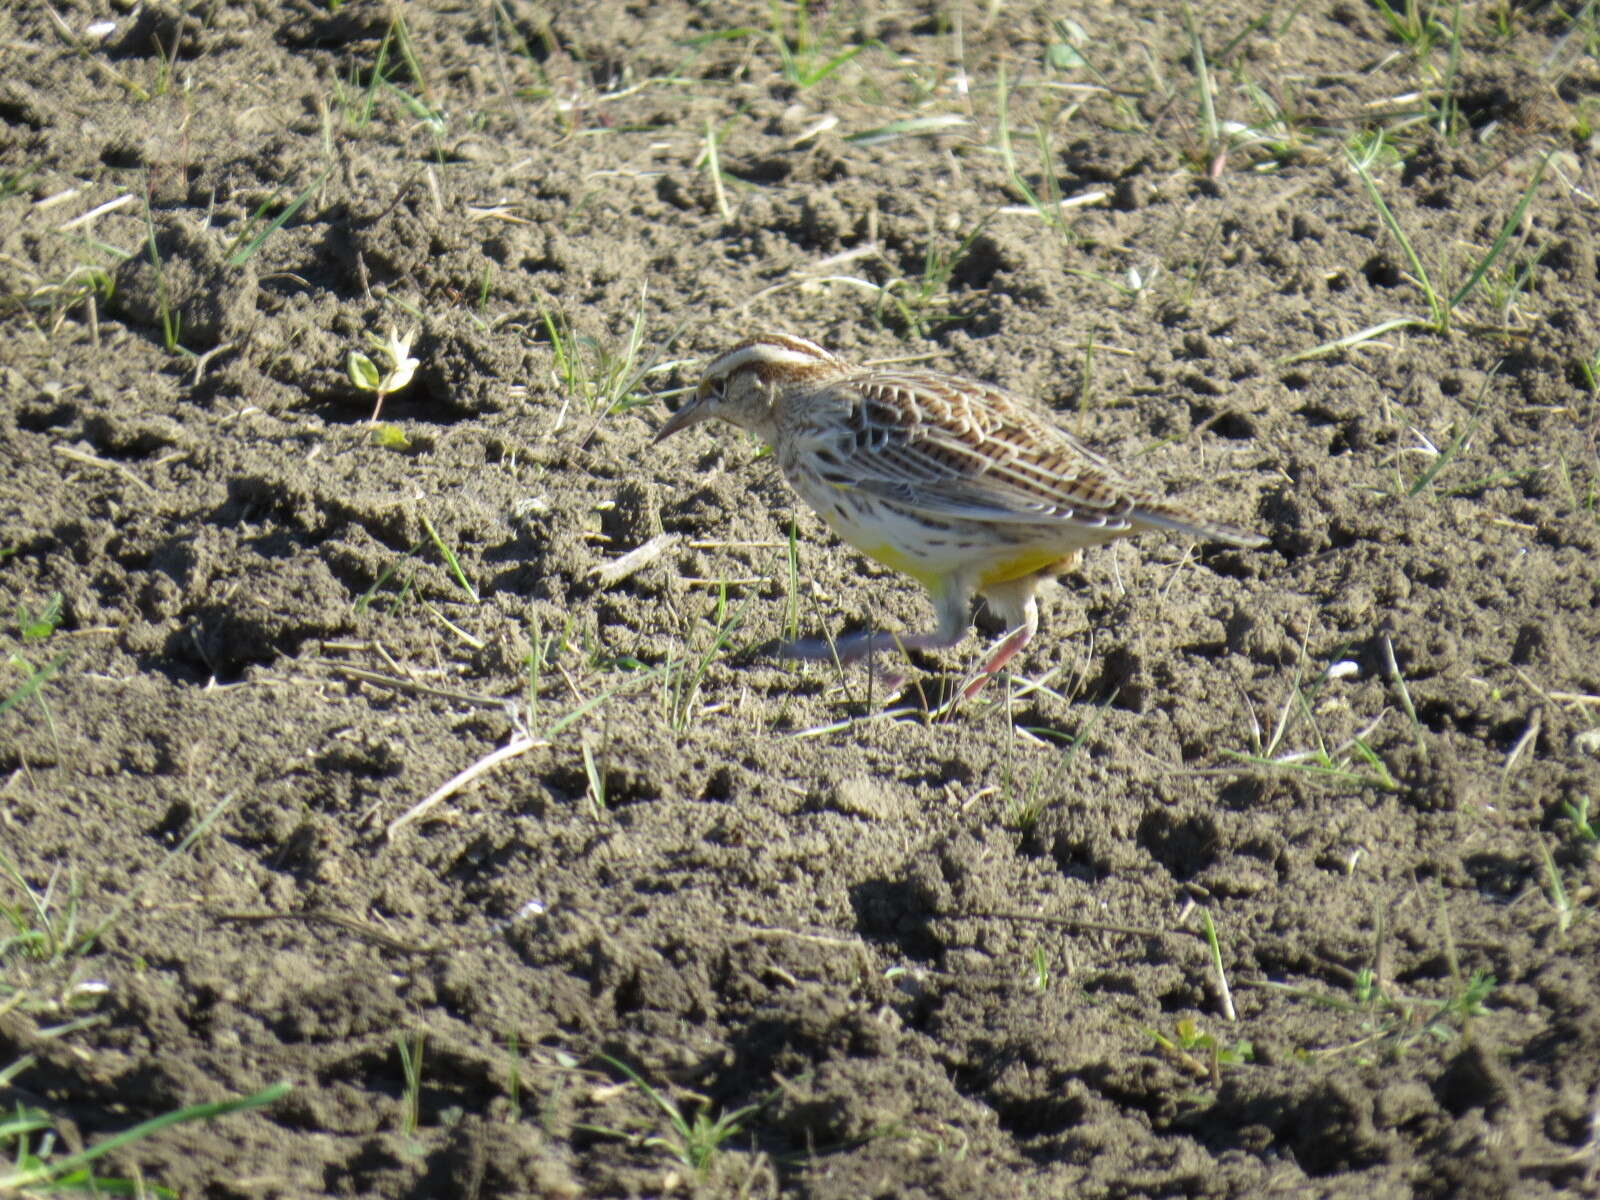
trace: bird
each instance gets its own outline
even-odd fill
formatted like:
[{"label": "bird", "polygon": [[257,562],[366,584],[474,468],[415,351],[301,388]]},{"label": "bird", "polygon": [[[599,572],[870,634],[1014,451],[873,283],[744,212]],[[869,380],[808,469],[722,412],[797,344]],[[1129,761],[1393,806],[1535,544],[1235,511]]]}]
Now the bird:
[{"label": "bird", "polygon": [[973,599],[980,595],[1007,628],[959,696],[968,700],[1022,651],[1037,633],[1039,588],[1077,566],[1085,549],[1156,529],[1245,549],[1266,544],[1260,535],[1197,515],[1139,484],[1057,425],[1042,405],[989,384],[942,373],[854,365],[805,337],[768,333],[743,340],[709,361],[694,391],[660,427],[653,445],[693,426],[716,419],[746,430],[770,446],[788,484],[846,544],[918,582],[929,593],[938,627],[922,634],[867,631],[835,640],[803,639],[780,648],[785,658],[850,664],[885,650],[940,650],[956,647],[968,636]]}]

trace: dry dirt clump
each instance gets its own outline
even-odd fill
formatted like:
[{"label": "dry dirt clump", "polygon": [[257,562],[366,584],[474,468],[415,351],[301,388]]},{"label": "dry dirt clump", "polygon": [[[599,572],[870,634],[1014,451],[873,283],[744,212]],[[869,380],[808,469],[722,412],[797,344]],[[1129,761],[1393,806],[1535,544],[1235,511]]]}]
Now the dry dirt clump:
[{"label": "dry dirt clump", "polygon": [[[1,1132],[1,1191],[82,1165],[73,1154],[163,1114],[191,1116],[93,1160],[100,1177],[207,1197],[616,1196],[1576,1196],[1600,1189],[1600,274],[1600,20],[1593,5],[1241,5],[1049,8],[772,3],[55,3],[0,11],[0,1103],[38,1128]],[[978,702],[938,715],[979,648],[916,658],[911,691],[889,706],[867,672],[776,662],[775,639],[927,623],[921,590],[833,541],[748,440],[700,428],[652,450],[650,437],[707,356],[765,327],[805,334],[859,361],[913,361],[1033,395],[1080,437],[1206,512],[1271,538],[1251,553],[1153,539],[1100,550],[1049,601],[1040,638]],[[415,326],[415,374],[373,410],[349,363]]]}]

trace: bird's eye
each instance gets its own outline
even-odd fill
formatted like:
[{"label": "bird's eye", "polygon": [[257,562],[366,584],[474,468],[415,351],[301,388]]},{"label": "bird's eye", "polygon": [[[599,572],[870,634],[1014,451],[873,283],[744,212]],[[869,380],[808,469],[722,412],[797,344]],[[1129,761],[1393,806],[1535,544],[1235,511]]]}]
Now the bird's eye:
[{"label": "bird's eye", "polygon": [[697,390],[696,398],[697,402],[704,402],[708,400],[721,400],[725,382],[719,378],[702,380]]}]

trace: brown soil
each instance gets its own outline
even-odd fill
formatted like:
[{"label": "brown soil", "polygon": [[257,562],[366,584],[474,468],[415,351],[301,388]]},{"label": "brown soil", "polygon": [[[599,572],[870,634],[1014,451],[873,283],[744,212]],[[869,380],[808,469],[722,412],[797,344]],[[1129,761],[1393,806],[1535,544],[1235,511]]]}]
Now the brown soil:
[{"label": "brown soil", "polygon": [[[1462,52],[1413,51],[1366,5],[1203,6],[1218,119],[1260,127],[1274,101],[1294,122],[1275,144],[1209,149],[1180,8],[1093,6],[1077,65],[1043,9],[813,7],[809,47],[793,11],[729,2],[407,5],[403,40],[382,5],[57,3],[0,13],[0,546],[1,698],[59,659],[59,671],[0,717],[0,844],[19,877],[0,885],[8,912],[26,909],[20,880],[104,936],[74,954],[8,945],[0,994],[0,1070],[31,1055],[0,1100],[45,1107],[68,1146],[177,1108],[294,1081],[277,1105],[139,1141],[102,1166],[195,1196],[1552,1196],[1596,1193],[1600,1036],[1596,851],[1568,814],[1599,794],[1600,646],[1596,36],[1555,5],[1461,6]],[[928,623],[919,589],[833,541],[746,439],[701,428],[651,450],[661,406],[598,410],[586,385],[559,383],[551,332],[618,350],[641,312],[648,390],[669,392],[746,329],[785,327],[860,359],[908,357],[1039,397],[1088,440],[1208,513],[1269,535],[1254,553],[1148,540],[1096,552],[1055,598],[1011,685],[941,721],[927,714],[980,650],[917,658],[907,712],[886,717],[864,671],[785,666],[763,651],[787,626],[790,527],[797,531],[801,632]],[[1553,152],[1510,239],[1444,334],[1408,327],[1317,358],[1282,360],[1426,304],[1341,145],[1380,127],[1392,135],[1372,174],[1442,292],[1463,283]],[[374,445],[345,358],[416,313],[418,374],[383,410],[409,448]],[[691,1119],[758,1105],[701,1172],[672,1158],[670,1123],[620,1061]],[[1019,173],[1039,195],[1098,196],[1049,225],[1024,206],[995,149],[1002,65]],[[388,837],[385,828],[445,781],[527,731],[536,742]],[[681,538],[642,570],[608,586],[593,570],[665,531]],[[399,1039],[424,1038],[417,1127],[406,1131]],[[917,296],[930,247],[949,256],[987,218],[944,285]],[[965,123],[876,143],[852,135],[930,114]],[[1200,932],[1213,921],[1236,1020]],[[716,131],[721,195],[702,156]]]}]

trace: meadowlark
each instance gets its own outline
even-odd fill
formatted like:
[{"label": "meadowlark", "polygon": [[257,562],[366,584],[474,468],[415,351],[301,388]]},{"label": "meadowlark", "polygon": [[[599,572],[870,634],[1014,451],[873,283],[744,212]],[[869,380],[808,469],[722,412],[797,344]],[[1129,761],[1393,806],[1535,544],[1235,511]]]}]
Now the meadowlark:
[{"label": "meadowlark", "polygon": [[664,424],[654,441],[717,418],[752,432],[772,447],[786,480],[840,538],[868,556],[915,579],[929,592],[939,623],[933,633],[891,634],[869,631],[832,642],[806,639],[783,647],[789,658],[856,662],[884,649],[942,649],[957,646],[967,635],[973,596],[982,595],[1008,628],[961,694],[969,698],[1023,649],[1037,631],[1039,587],[1076,566],[1085,548],[1157,529],[1245,548],[1262,545],[1265,538],[1191,514],[1133,481],[1053,423],[1042,407],[986,384],[936,373],[857,367],[799,336],[768,334],[742,342],[709,362],[694,394]]}]

